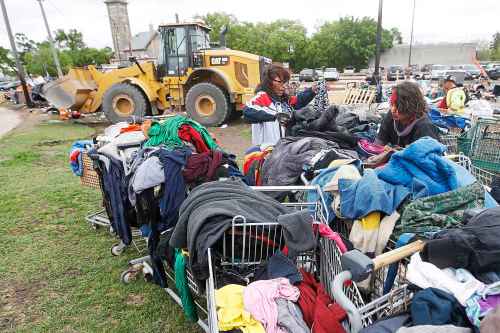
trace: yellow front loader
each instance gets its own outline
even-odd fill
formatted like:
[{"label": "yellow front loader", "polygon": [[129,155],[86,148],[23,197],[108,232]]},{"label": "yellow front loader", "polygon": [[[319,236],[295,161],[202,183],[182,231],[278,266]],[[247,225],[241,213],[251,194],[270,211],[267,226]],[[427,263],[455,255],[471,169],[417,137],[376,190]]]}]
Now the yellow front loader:
[{"label": "yellow front loader", "polygon": [[185,110],[190,117],[206,126],[216,126],[226,121],[234,111],[241,110],[244,104],[253,96],[255,89],[259,83],[265,66],[271,62],[269,59],[248,53],[225,48],[224,43],[218,48],[210,48],[208,33],[210,29],[201,23],[184,23],[159,26],[160,46],[160,56],[156,64],[149,62],[140,63],[132,59],[133,64],[129,67],[116,69],[106,72],[99,70],[94,66],[83,68],[74,68],[63,78],[46,85],[43,92],[47,100],[58,108],[64,108],[89,113],[101,110],[112,123],[126,120],[133,116],[155,115],[177,110]]}]

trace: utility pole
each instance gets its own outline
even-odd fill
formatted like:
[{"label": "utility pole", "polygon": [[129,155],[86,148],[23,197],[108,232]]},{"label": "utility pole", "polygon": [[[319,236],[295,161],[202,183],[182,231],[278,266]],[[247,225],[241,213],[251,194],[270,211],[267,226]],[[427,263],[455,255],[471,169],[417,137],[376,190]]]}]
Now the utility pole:
[{"label": "utility pole", "polygon": [[17,73],[21,83],[27,106],[32,109],[33,105],[31,98],[29,94],[25,79],[25,75],[23,66],[19,58],[17,51],[16,46],[10,25],[4,0],[0,0],[0,4],[2,9],[4,20],[9,38],[13,55],[15,59],[17,68]]},{"label": "utility pole", "polygon": [[379,0],[378,17],[377,27],[376,42],[376,50],[375,63],[374,80],[376,84],[376,89],[377,91],[376,96],[376,100],[379,104],[382,100],[382,88],[380,70],[380,58],[381,46],[382,24],[382,18],[383,0]]},{"label": "utility pole", "polygon": [[61,67],[58,57],[57,53],[49,26],[42,2],[42,0],[37,0],[39,3],[42,14],[44,20],[45,26],[47,30],[48,36],[49,41],[51,45],[52,54],[54,59],[54,63],[55,63],[57,69],[58,77],[61,78],[63,77],[63,73]]},{"label": "utility pole", "polygon": [[412,66],[411,65],[412,48],[414,33],[414,26],[415,12],[416,0],[414,0],[413,3],[412,23],[410,41],[409,52],[408,67]]},{"label": "utility pole", "polygon": [[375,66],[375,70],[374,75],[379,79],[380,79],[379,75],[380,59],[381,44],[382,26],[382,16],[383,0],[379,0],[378,17],[377,29],[376,38],[376,49]]}]

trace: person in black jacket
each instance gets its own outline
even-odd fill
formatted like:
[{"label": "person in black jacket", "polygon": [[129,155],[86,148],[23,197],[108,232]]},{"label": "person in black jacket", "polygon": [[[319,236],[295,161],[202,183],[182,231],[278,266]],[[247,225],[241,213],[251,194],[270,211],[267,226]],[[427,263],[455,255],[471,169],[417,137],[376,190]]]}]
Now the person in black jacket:
[{"label": "person in black jacket", "polygon": [[391,109],[385,116],[382,122],[375,143],[382,145],[387,145],[404,147],[423,137],[429,136],[439,141],[439,135],[437,129],[433,124],[427,114],[427,106],[420,88],[416,83],[406,81],[393,88],[390,99]]}]

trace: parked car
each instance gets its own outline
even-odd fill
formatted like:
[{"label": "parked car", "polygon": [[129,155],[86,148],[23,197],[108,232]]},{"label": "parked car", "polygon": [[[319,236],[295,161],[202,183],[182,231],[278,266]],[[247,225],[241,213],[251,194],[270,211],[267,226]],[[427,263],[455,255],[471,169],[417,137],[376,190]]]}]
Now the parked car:
[{"label": "parked car", "polygon": [[500,67],[500,64],[496,63],[489,63],[483,67],[484,71],[485,71],[489,78],[494,80],[498,79],[498,71]]},{"label": "parked car", "polygon": [[4,82],[0,82],[0,91],[8,91],[12,89],[14,89],[20,85],[22,83],[19,81],[2,81]]},{"label": "parked car", "polygon": [[314,69],[303,69],[299,74],[299,79],[300,81],[304,81],[311,82],[316,81],[320,78],[319,77],[317,73]]},{"label": "parked car", "polygon": [[318,77],[318,79],[323,79],[324,77],[324,70],[321,68],[316,68],[315,71],[317,73]]},{"label": "parked car", "polygon": [[336,68],[326,68],[323,75],[325,80],[330,81],[330,80],[337,81],[340,79],[340,75]]},{"label": "parked car", "polygon": [[465,71],[466,73],[466,77],[464,77],[468,80],[476,79],[480,77],[481,75],[481,70],[476,65],[472,64],[465,64],[463,65],[459,65],[459,69],[461,69]]},{"label": "parked car", "polygon": [[500,65],[499,65],[487,70],[488,77],[493,80],[499,80],[500,78]]},{"label": "parked car", "polygon": [[394,81],[400,79],[404,80],[405,78],[405,72],[403,66],[397,65],[392,65],[388,67],[387,74],[387,80],[390,81]]},{"label": "parked car", "polygon": [[355,71],[354,67],[351,65],[347,66],[344,69],[343,73],[346,74],[353,74]]},{"label": "parked car", "polygon": [[440,80],[445,78],[446,76],[446,71],[451,70],[451,67],[446,65],[432,65],[431,70],[431,79],[434,80]]}]

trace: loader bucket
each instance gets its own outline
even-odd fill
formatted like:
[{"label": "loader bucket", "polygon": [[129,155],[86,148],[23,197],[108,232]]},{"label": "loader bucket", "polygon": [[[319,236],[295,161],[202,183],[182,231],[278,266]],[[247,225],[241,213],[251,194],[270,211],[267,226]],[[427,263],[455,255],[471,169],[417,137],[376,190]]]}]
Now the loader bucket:
[{"label": "loader bucket", "polygon": [[57,108],[62,108],[76,110],[80,110],[80,109],[88,98],[91,92],[97,90],[97,86],[90,73],[88,70],[75,68],[70,70],[68,74],[62,78],[44,85],[42,93],[49,103],[53,104]]}]

